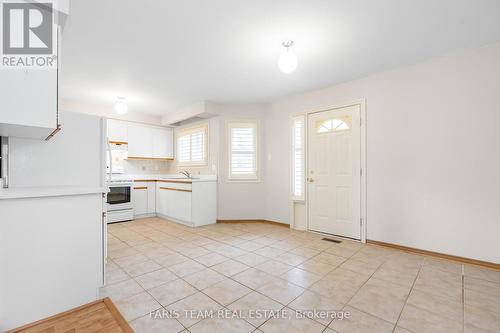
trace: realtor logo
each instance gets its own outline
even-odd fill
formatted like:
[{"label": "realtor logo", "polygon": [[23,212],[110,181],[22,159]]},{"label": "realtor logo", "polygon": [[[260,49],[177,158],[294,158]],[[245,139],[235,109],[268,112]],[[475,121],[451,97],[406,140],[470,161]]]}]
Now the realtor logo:
[{"label": "realtor logo", "polygon": [[1,36],[2,40],[2,57],[1,66],[4,68],[54,68],[57,64],[54,48],[55,33],[53,9],[53,2],[34,2],[6,1],[1,1],[2,32]]}]

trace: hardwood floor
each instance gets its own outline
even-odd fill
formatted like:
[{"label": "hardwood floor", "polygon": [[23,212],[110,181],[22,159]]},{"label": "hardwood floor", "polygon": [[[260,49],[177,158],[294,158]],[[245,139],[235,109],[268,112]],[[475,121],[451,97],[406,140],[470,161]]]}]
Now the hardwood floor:
[{"label": "hardwood floor", "polygon": [[68,332],[77,333],[81,332],[90,333],[106,332],[113,333],[133,333],[133,331],[109,298],[105,298],[68,311],[56,315],[24,326],[7,332],[8,333],[21,332],[25,333],[46,332]]}]

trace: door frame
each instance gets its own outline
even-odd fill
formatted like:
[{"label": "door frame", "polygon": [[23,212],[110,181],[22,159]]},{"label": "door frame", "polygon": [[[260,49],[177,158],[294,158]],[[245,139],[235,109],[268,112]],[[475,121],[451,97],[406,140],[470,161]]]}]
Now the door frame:
[{"label": "door frame", "polygon": [[[366,99],[360,99],[350,102],[337,104],[308,111],[305,114],[305,165],[306,177],[309,173],[309,165],[308,161],[309,153],[309,135],[308,131],[309,125],[309,115],[316,113],[349,107],[359,105],[360,109],[360,165],[362,172],[360,171],[360,240],[362,243],[366,243],[367,231],[367,184],[366,152],[366,129],[367,125],[366,116]],[[305,179],[305,183],[306,225],[307,231],[311,231],[309,228],[309,220],[310,216],[309,211],[309,182]]]}]

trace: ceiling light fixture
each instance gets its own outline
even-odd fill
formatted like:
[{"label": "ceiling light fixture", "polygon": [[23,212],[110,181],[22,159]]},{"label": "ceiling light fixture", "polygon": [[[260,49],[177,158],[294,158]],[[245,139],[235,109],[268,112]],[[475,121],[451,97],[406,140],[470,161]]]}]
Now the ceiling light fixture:
[{"label": "ceiling light fixture", "polygon": [[120,114],[124,114],[127,113],[128,109],[128,107],[125,101],[125,98],[123,97],[118,96],[117,99],[117,100],[114,105],[114,109],[116,113]]},{"label": "ceiling light fixture", "polygon": [[278,62],[279,67],[281,71],[285,73],[289,73],[293,72],[296,68],[298,63],[296,55],[291,51],[291,47],[293,46],[294,42],[290,40],[291,41],[286,41],[282,43],[282,45],[285,49],[283,53],[281,55]]}]

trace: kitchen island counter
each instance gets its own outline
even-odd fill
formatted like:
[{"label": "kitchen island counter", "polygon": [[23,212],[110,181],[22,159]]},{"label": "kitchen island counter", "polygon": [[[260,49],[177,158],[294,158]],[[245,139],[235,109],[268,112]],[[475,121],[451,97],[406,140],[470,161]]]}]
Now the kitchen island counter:
[{"label": "kitchen island counter", "polygon": [[108,193],[108,187],[90,186],[59,186],[47,187],[22,187],[0,188],[0,200],[13,199],[29,198],[46,197],[67,196],[89,194],[104,193]]}]

